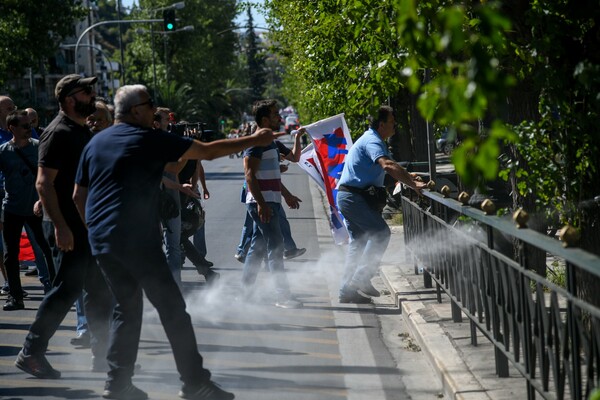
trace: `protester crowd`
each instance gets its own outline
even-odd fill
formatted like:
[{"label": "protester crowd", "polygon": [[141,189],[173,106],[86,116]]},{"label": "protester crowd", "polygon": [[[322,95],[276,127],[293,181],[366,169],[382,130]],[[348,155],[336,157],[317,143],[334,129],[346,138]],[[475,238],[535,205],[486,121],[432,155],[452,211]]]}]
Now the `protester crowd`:
[{"label": "protester crowd", "polygon": [[[70,343],[91,348],[91,371],[107,373],[103,397],[111,399],[147,399],[147,394],[132,384],[142,323],[143,293],[157,310],[170,343],[183,386],[178,396],[191,399],[234,399],[234,395],[215,384],[198,351],[190,316],[186,313],[180,273],[185,259],[189,259],[209,287],[220,279],[213,263],[207,260],[203,203],[210,198],[202,161],[241,153],[245,178],[241,190],[241,200],[247,210],[235,259],[245,264],[241,275],[243,301],[254,302],[257,276],[264,261],[276,288],[275,307],[291,309],[303,307],[302,301],[292,294],[283,261],[303,255],[307,249],[296,246],[281,200],[291,209],[299,209],[301,201],[282,184],[281,174],[287,170],[287,162],[299,162],[305,128],[295,134],[291,150],[277,139],[281,118],[275,100],[260,100],[253,105],[255,122],[223,140],[204,142],[198,129],[179,131],[174,128],[175,113],[167,107],[156,107],[147,89],[142,84],[119,87],[112,104],[97,96],[94,88],[97,78],[67,75],[57,83],[54,93],[61,110],[45,129],[38,128],[38,115],[32,108],[18,109],[11,98],[0,95],[0,193],[3,197],[1,218],[3,254],[0,267],[5,283],[0,292],[8,297],[3,311],[23,310],[27,294],[21,286],[19,258],[21,236],[24,228],[35,255],[36,271],[45,294],[14,365],[18,368],[40,379],[58,379],[62,375],[46,360],[47,345],[74,304],[77,312],[76,335]],[[382,108],[375,122],[350,151],[337,197],[352,238],[340,293],[341,303],[366,303],[379,294],[370,283],[389,240],[389,229],[364,197],[365,186],[382,186],[385,172],[418,191],[423,185],[390,159],[383,141],[394,133],[393,109]]]}]

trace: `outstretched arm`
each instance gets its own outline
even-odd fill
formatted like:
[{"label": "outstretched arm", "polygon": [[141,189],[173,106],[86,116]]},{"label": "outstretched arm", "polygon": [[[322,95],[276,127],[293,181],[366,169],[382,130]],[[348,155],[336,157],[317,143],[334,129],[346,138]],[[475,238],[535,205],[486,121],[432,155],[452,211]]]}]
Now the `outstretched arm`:
[{"label": "outstretched arm", "polygon": [[228,139],[220,140],[208,143],[203,143],[195,139],[189,149],[182,155],[181,159],[187,159],[210,160],[241,151],[249,147],[256,146],[267,146],[273,141],[273,134],[271,130],[266,128],[261,128],[252,135],[235,139]]}]

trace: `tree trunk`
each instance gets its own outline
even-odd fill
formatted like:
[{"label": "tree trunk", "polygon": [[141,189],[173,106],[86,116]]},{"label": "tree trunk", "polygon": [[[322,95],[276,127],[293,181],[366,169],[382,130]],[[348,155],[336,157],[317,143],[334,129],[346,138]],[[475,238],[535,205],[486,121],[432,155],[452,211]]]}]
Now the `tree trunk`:
[{"label": "tree trunk", "polygon": [[410,93],[408,97],[409,125],[414,147],[414,151],[415,161],[425,162],[428,161],[429,154],[429,150],[427,136],[427,122],[422,117],[417,109],[416,103],[419,96]]},{"label": "tree trunk", "polygon": [[390,138],[389,143],[391,152],[394,159],[399,162],[406,161],[414,161],[415,159],[410,132],[409,118],[408,99],[409,94],[408,91],[402,91],[392,98],[390,106],[394,108],[396,115],[396,119],[398,126],[396,130],[396,134]]}]

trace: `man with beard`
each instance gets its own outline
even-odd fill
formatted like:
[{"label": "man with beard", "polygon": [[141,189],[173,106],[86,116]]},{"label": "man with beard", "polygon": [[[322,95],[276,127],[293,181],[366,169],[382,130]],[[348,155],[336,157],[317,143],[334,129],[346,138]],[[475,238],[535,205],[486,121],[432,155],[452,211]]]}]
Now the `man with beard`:
[{"label": "man with beard", "polygon": [[61,374],[50,365],[45,356],[49,341],[84,288],[88,295],[85,304],[85,311],[92,336],[92,371],[107,371],[106,354],[109,319],[112,312],[112,297],[101,273],[91,254],[86,228],[79,215],[72,198],[76,173],[81,153],[92,136],[85,119],[95,111],[95,91],[92,85],[97,81],[96,77],[86,78],[73,74],[62,78],[56,85],[55,94],[60,106],[59,114],[44,131],[40,140],[39,149],[38,171],[36,185],[44,210],[44,232],[53,251],[57,274],[52,289],[43,300],[15,363],[16,367],[41,379],[58,379]]},{"label": "man with beard", "polygon": [[[281,308],[300,308],[304,305],[291,294],[288,280],[284,270],[284,251],[283,238],[279,221],[282,195],[290,208],[297,209],[301,200],[292,195],[281,183],[281,176],[279,164],[280,152],[278,144],[274,142],[266,146],[255,146],[246,150],[244,154],[244,169],[248,189],[245,200],[248,212],[254,223],[254,230],[249,250],[245,260],[242,280],[246,298],[253,296],[255,282],[263,259],[266,253],[268,267],[274,278],[276,289],[276,299],[275,306]],[[276,100],[258,100],[253,106],[254,115],[258,128],[279,129],[280,121]]]}]

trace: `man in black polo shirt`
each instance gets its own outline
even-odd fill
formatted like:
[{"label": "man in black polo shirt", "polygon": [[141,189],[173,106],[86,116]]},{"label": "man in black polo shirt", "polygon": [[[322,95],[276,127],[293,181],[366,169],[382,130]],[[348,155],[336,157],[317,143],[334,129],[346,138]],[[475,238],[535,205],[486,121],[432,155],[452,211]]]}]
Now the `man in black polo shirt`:
[{"label": "man in black polo shirt", "polygon": [[112,297],[97,265],[93,259],[87,237],[87,230],[79,215],[72,198],[76,173],[81,153],[92,136],[85,118],[95,111],[95,92],[92,86],[97,81],[96,77],[86,78],[73,74],[62,78],[56,85],[55,94],[60,106],[59,114],[44,131],[40,140],[38,170],[36,185],[44,210],[44,228],[46,237],[53,250],[57,272],[53,287],[43,300],[15,364],[20,369],[39,378],[56,379],[60,377],[60,372],[54,369],[47,360],[45,355],[49,341],[84,288],[88,294],[85,304],[85,311],[92,336],[93,370],[106,370],[106,354],[109,320],[112,310]]}]

